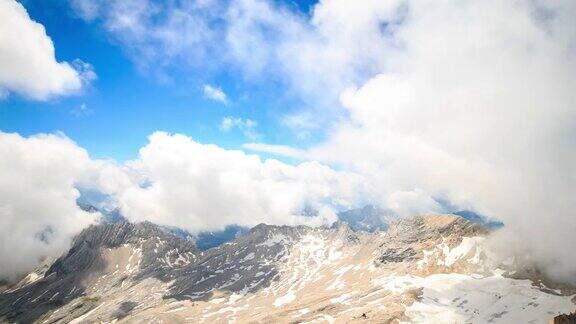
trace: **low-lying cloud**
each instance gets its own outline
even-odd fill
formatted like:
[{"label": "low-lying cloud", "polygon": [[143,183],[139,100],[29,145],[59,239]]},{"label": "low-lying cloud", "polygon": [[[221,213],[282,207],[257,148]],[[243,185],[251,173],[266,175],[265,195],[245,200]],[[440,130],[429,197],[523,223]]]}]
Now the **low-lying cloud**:
[{"label": "low-lying cloud", "polygon": [[[136,174],[139,184],[119,191],[116,195],[123,214],[131,220],[147,219],[160,224],[178,226],[193,231],[218,229],[230,224],[253,226],[259,223],[278,224],[300,224],[319,225],[333,222],[335,218],[335,209],[352,206],[359,194],[360,179],[352,174],[333,170],[316,162],[306,162],[293,166],[272,159],[264,160],[255,155],[249,155],[239,150],[226,150],[214,145],[201,144],[183,135],[172,135],[158,131],[149,137],[150,143],[140,150],[139,159],[129,162],[127,166],[132,174]],[[320,212],[317,217],[301,216],[304,208],[313,208]]]},{"label": "low-lying cloud", "polygon": [[[147,220],[163,225],[176,226],[194,232],[219,229],[231,224],[253,226],[261,223],[317,226],[335,221],[335,210],[352,206],[361,193],[360,177],[350,173],[337,171],[316,162],[307,162],[294,166],[270,159],[265,160],[238,150],[226,150],[214,145],[201,144],[186,136],[158,132],[151,135],[148,144],[141,149],[138,158],[120,165],[112,162],[91,159],[86,151],[62,135],[39,135],[26,138],[16,134],[0,133],[0,278],[14,279],[18,275],[31,270],[44,257],[57,256],[68,248],[71,238],[85,227],[98,220],[99,215],[82,211],[75,203],[80,194],[76,188],[91,189],[110,195],[127,219],[137,222]],[[319,211],[318,215],[312,217],[303,213],[308,207]]]},{"label": "low-lying cloud", "polygon": [[67,138],[59,135],[40,135],[24,138],[16,134],[0,133],[0,279],[14,279],[19,275],[32,269],[45,257],[58,255],[68,248],[71,237],[89,224],[96,220],[96,216],[87,213],[77,208],[75,200],[79,194],[74,185],[87,175],[91,164],[87,152],[77,146]]},{"label": "low-lying cloud", "polygon": [[[396,7],[380,19],[363,21],[344,18],[343,22],[357,27],[366,24],[383,25],[382,41],[391,45],[382,54],[389,63],[386,68],[361,85],[352,86],[341,94],[341,102],[349,117],[336,125],[326,141],[309,149],[305,155],[313,159],[342,165],[346,169],[369,178],[381,203],[388,206],[398,194],[415,196],[397,205],[409,213],[435,210],[434,197],[441,197],[460,205],[502,219],[507,226],[494,237],[502,253],[526,257],[542,270],[557,279],[572,281],[576,278],[576,256],[571,249],[576,243],[576,203],[575,141],[576,119],[576,30],[576,4],[572,1],[407,1],[367,2],[374,12],[385,6]],[[337,17],[345,17],[347,8],[337,0],[320,3],[315,13],[329,5]],[[360,32],[352,36],[361,38],[364,34]]]}]

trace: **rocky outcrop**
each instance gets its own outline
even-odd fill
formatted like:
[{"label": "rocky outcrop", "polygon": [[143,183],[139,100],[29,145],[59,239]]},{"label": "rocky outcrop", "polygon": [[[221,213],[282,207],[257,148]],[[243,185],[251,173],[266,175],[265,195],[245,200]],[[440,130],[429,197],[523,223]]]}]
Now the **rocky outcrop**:
[{"label": "rocky outcrop", "polygon": [[[74,240],[69,252],[56,260],[48,260],[14,287],[0,295],[0,317],[8,321],[31,322],[46,313],[80,298],[81,302],[75,308],[83,308],[88,303],[82,298],[92,294],[103,295],[106,288],[118,289],[117,285],[129,278],[136,281],[151,277],[165,281],[170,280],[173,269],[196,260],[202,254],[196,248],[193,243],[165,233],[157,226],[148,222],[134,224],[126,222],[93,225],[82,231]],[[118,267],[118,261],[124,265],[123,271],[111,271],[111,263],[116,263],[113,267]],[[93,288],[104,277],[109,285],[102,285],[98,288]],[[125,260],[132,256],[134,260]]]},{"label": "rocky outcrop", "polygon": [[550,322],[552,324],[576,324],[576,312],[572,313],[559,315],[553,318]]}]

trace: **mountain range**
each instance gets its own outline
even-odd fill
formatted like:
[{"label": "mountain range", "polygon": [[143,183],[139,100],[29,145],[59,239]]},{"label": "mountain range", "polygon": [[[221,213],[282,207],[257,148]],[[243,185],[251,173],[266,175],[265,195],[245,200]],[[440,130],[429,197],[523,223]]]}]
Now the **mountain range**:
[{"label": "mountain range", "polygon": [[399,323],[541,323],[575,309],[576,287],[554,283],[541,276],[537,270],[521,265],[513,259],[499,260],[487,247],[484,240],[490,229],[456,215],[426,215],[392,220],[385,230],[366,231],[356,230],[343,221],[321,228],[259,225],[232,240],[205,250],[199,249],[192,241],[152,223],[106,222],[90,226],[77,236],[68,252],[56,259],[47,259],[35,270],[14,284],[4,284],[0,297],[0,321],[23,323],[204,323],[238,323],[351,322]]},{"label": "mountain range", "polygon": [[[381,231],[385,231],[391,223],[399,218],[392,211],[373,205],[367,205],[360,208],[354,208],[338,212],[337,215],[338,220],[348,224],[350,228],[356,231],[364,231],[368,232]],[[193,241],[199,249],[206,250],[232,240],[249,232],[249,227],[233,224],[225,227],[224,229],[215,231],[203,231],[193,234],[186,230],[177,227],[167,226],[162,227],[165,231],[185,239]],[[78,200],[77,205],[84,210],[93,213],[99,212],[102,216],[101,221],[108,223],[115,223],[127,220],[122,215],[119,208],[107,206],[103,207],[96,207],[97,204],[92,203],[86,200]],[[456,209],[452,206],[449,206],[452,214],[460,216],[474,223],[482,225],[490,229],[497,229],[503,227],[503,223],[497,220],[492,220],[473,211]],[[302,214],[305,216],[317,216],[317,211],[311,208],[305,208]]]}]

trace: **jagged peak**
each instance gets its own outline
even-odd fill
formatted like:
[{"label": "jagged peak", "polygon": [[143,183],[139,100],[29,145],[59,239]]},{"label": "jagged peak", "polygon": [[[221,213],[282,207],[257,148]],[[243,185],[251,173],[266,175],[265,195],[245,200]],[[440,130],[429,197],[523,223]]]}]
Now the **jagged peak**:
[{"label": "jagged peak", "polygon": [[452,214],[422,214],[420,215],[412,216],[398,219],[397,221],[391,223],[392,226],[396,225],[401,224],[405,225],[420,224],[426,225],[425,226],[430,229],[441,229],[449,227],[455,224],[460,224],[470,226],[477,226],[483,228],[483,226],[479,224],[470,221],[458,215]]},{"label": "jagged peak", "polygon": [[346,222],[339,220],[329,225],[324,226],[324,228],[337,230],[340,231],[346,231],[350,230],[350,225]]},{"label": "jagged peak", "polygon": [[166,232],[160,226],[148,221],[139,222],[135,223],[124,220],[116,223],[102,223],[94,224],[85,229],[75,237],[73,246],[85,243],[95,247],[97,246],[114,247],[128,243],[132,243],[141,240],[146,240],[152,237],[156,237],[168,240],[180,240],[187,243],[185,245],[194,245],[192,242]]},{"label": "jagged peak", "polygon": [[259,224],[251,228],[248,234],[262,233],[277,232],[283,232],[300,231],[304,229],[311,229],[309,226],[301,225],[292,226],[288,225],[274,225],[262,223]]}]

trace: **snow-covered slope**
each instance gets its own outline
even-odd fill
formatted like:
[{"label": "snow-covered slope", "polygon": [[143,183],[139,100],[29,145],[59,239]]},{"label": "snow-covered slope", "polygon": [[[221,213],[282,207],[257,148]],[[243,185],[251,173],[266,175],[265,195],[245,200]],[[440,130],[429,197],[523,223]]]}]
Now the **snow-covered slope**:
[{"label": "snow-covered slope", "polygon": [[455,215],[430,215],[396,221],[386,232],[355,232],[343,223],[320,228],[257,225],[246,235],[208,251],[199,251],[188,241],[171,235],[152,224],[103,224],[88,229],[78,237],[69,253],[26,277],[22,281],[0,295],[0,319],[7,321],[54,323],[58,322],[195,323],[259,322],[264,323],[301,322],[317,323],[363,321],[382,323],[542,323],[561,313],[569,313],[575,309],[573,288],[567,286],[547,287],[522,278],[512,262],[500,265],[485,247],[484,236],[489,232],[484,228]]}]

